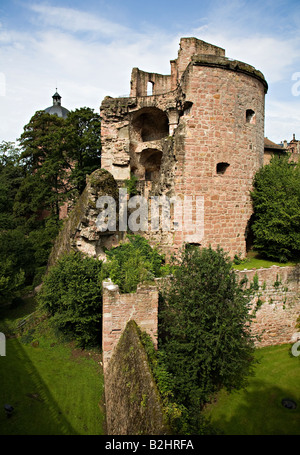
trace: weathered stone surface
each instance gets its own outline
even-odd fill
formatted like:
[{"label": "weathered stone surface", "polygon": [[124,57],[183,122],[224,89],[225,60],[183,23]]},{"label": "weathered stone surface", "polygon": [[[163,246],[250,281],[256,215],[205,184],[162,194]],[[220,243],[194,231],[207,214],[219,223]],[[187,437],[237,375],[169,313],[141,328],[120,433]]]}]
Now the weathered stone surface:
[{"label": "weathered stone surface", "polygon": [[118,186],[112,175],[106,170],[102,169],[98,169],[87,178],[87,186],[66,220],[58,236],[55,241],[48,263],[48,267],[52,266],[62,254],[72,251],[80,251],[92,257],[104,258],[103,247],[109,248],[114,245],[117,245],[120,239],[117,232],[100,232],[97,226],[97,218],[100,212],[97,206],[97,201],[100,196],[111,196],[118,202]]},{"label": "weathered stone surface", "polygon": [[295,332],[292,336],[290,340],[291,343],[294,343],[298,341],[299,339],[300,341],[300,332]]},{"label": "weathered stone surface", "polygon": [[146,353],[140,340],[138,329],[136,324],[132,319],[126,326],[108,366],[104,372],[107,431],[108,435],[162,435],[170,433],[163,410],[161,401],[148,361]]},{"label": "weathered stone surface", "polygon": [[259,284],[251,303],[251,312],[256,316],[251,326],[253,334],[259,336],[257,344],[259,346],[278,345],[276,344],[290,343],[297,330],[297,322],[300,312],[300,266],[286,267],[272,266],[271,268],[267,268],[239,271],[236,272],[241,280],[246,277],[248,280],[248,286],[255,281]]},{"label": "weathered stone surface", "polygon": [[[182,38],[177,59],[171,61],[171,75],[162,75],[144,72],[136,68],[132,69],[130,98],[105,98],[101,106],[102,130],[102,165],[118,179],[130,178],[130,172],[135,174],[140,182],[144,181],[142,196],[165,195],[183,200],[186,196],[193,199],[204,198],[203,230],[197,232],[197,214],[195,204],[188,215],[191,221],[181,229],[171,229],[168,235],[160,229],[156,232],[149,231],[145,234],[153,244],[158,244],[167,252],[175,252],[186,242],[215,248],[219,245],[232,256],[238,254],[245,255],[249,222],[252,214],[252,205],[250,195],[254,173],[263,165],[264,143],[264,100],[267,84],[262,73],[246,63],[226,58],[224,49],[193,38]],[[147,83],[153,84],[152,96],[147,96]]]},{"label": "weathered stone surface", "polygon": [[103,359],[104,371],[109,362],[128,321],[133,320],[139,325],[141,329],[147,332],[151,337],[155,347],[157,346],[158,310],[158,291],[156,286],[150,286],[142,285],[138,286],[136,293],[124,294],[120,294],[118,286],[109,281],[103,283],[103,327],[102,331],[103,353]]}]

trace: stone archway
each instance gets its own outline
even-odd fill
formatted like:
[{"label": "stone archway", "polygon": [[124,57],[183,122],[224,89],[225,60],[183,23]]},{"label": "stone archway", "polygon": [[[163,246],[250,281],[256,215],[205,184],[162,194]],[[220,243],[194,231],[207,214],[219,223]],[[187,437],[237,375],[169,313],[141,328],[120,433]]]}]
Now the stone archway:
[{"label": "stone archway", "polygon": [[133,139],[138,142],[147,142],[152,141],[159,140],[169,135],[169,122],[167,114],[163,111],[155,107],[145,107],[134,113],[132,121],[132,127]]},{"label": "stone archway", "polygon": [[160,171],[162,156],[162,152],[156,149],[147,149],[143,150],[140,156],[140,163],[143,167],[144,168],[144,172],[145,180],[150,181],[154,181],[158,180],[159,175]]}]

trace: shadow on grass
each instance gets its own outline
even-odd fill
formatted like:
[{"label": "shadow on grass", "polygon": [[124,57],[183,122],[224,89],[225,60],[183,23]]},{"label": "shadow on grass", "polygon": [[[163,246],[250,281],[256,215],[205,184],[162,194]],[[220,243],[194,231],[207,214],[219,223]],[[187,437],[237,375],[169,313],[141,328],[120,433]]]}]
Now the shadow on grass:
[{"label": "shadow on grass", "polygon": [[[294,393],[289,393],[288,389],[284,389],[259,380],[252,380],[251,391],[246,390],[240,392],[236,392],[226,397],[226,413],[216,413],[213,419],[213,425],[217,428],[221,429],[224,434],[229,435],[300,435],[300,397],[299,392],[296,397]],[[287,409],[282,404],[282,400],[287,398],[296,401],[297,405],[297,409]]]},{"label": "shadow on grass", "polygon": [[[19,338],[10,338],[6,340],[6,356],[0,357],[0,435],[73,435],[77,434],[61,411],[59,405],[53,397],[49,389],[40,376],[36,368],[27,354]],[[9,418],[5,415],[4,406],[6,404],[13,406],[14,410],[12,414]],[[5,326],[2,321],[1,329],[5,335]]]}]

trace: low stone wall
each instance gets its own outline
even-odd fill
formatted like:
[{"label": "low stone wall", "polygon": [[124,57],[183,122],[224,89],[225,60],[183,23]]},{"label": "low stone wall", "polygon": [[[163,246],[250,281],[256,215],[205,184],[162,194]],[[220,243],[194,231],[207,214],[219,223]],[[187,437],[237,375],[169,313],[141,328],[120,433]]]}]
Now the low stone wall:
[{"label": "low stone wall", "polygon": [[123,333],[104,372],[106,412],[107,434],[112,435],[163,435],[170,434],[165,418],[159,394],[154,380],[152,374],[144,348],[141,342],[137,325],[132,319],[127,324]]},{"label": "low stone wall", "polygon": [[103,340],[102,344],[103,356],[103,365],[105,369],[122,334],[128,321],[135,320],[141,329],[147,332],[151,337],[155,347],[157,347],[158,308],[158,290],[156,286],[140,285],[138,287],[136,293],[124,294],[120,294],[118,286],[109,281],[103,282]]},{"label": "low stone wall", "polygon": [[[113,435],[132,435],[139,434],[158,435],[169,434],[160,399],[145,352],[139,336],[138,326],[150,335],[156,348],[157,345],[158,305],[158,286],[139,286],[136,293],[128,294],[120,294],[118,286],[114,285],[111,281],[103,282],[103,356],[107,425],[107,433]],[[294,342],[299,338],[299,331],[296,327],[297,319],[300,314],[300,267],[280,267],[274,266],[270,268],[236,271],[240,280],[247,278],[247,286],[253,285],[254,291],[254,296],[251,303],[251,310],[255,316],[251,327],[254,334],[259,336],[258,347]]]},{"label": "low stone wall", "polygon": [[252,324],[252,330],[254,334],[259,336],[258,346],[263,346],[274,345],[292,342],[294,338],[295,333],[300,331],[296,327],[297,319],[300,314],[300,266],[286,267],[273,266],[268,268],[238,271],[236,272],[240,279],[247,278],[248,282],[248,288],[251,284],[256,288],[252,302],[252,311],[256,314]]}]

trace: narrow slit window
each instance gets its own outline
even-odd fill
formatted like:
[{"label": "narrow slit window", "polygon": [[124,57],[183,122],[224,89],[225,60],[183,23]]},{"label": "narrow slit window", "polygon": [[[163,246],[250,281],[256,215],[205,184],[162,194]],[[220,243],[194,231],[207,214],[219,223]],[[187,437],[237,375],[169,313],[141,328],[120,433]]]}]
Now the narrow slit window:
[{"label": "narrow slit window", "polygon": [[255,113],[252,109],[248,109],[247,111],[246,109],[246,123],[254,124],[255,122]]},{"label": "narrow slit window", "polygon": [[225,162],[221,162],[219,163],[218,163],[216,167],[216,171],[218,175],[222,175],[226,173],[227,170],[230,165],[230,164]]}]

